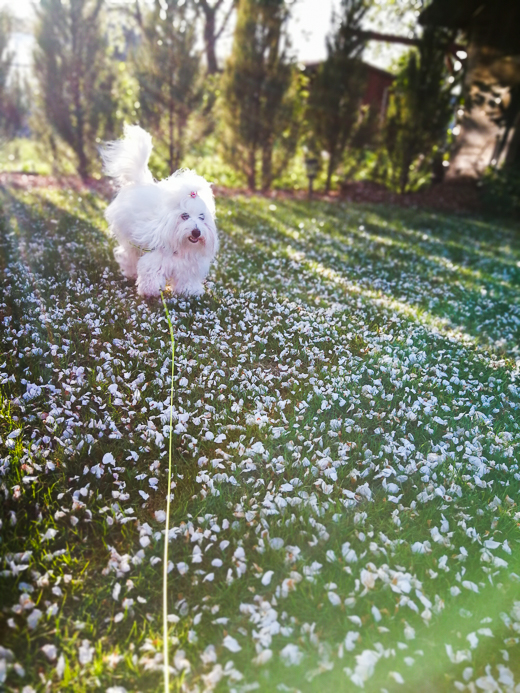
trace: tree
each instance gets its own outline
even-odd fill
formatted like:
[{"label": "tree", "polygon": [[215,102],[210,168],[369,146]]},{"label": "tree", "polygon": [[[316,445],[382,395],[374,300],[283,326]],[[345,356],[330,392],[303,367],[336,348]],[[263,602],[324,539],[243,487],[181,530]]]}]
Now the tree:
[{"label": "tree", "polygon": [[488,117],[490,121],[496,125],[498,129],[490,162],[491,167],[496,168],[501,164],[508,165],[514,162],[520,133],[516,131],[520,120],[520,81],[506,89],[502,83],[480,80],[473,80],[472,88],[467,95],[465,104],[469,110],[478,109]]},{"label": "tree", "polygon": [[27,97],[28,91],[27,85],[22,81],[19,73],[13,69],[14,52],[9,49],[9,39],[13,29],[12,18],[6,9],[0,11],[0,137],[12,138],[21,130],[28,111]]},{"label": "tree", "polygon": [[261,154],[262,189],[267,190],[280,171],[273,169],[273,156],[276,148],[285,150],[280,159],[282,167],[295,149],[295,129],[299,124],[294,118],[298,105],[299,93],[295,67],[289,56],[289,42],[286,30],[286,25],[289,14],[288,6],[284,0],[239,0],[232,53],[226,64],[222,84],[222,102],[224,119],[227,129],[225,144],[226,155],[232,165],[245,174],[250,190],[256,190],[258,158]]},{"label": "tree", "polygon": [[[501,147],[499,155],[505,150],[507,142],[509,138],[509,147],[505,159],[506,166],[514,167],[520,171],[520,84],[516,84],[515,86],[511,87],[508,106],[504,110],[504,133],[500,142]],[[512,130],[513,132],[512,137],[508,138]]]},{"label": "tree", "polygon": [[307,111],[307,117],[314,142],[314,147],[327,152],[329,156],[326,181],[326,193],[330,188],[332,176],[340,162],[359,115],[361,98],[364,86],[363,67],[360,60],[365,44],[364,35],[358,31],[367,9],[366,0],[341,0],[339,22],[333,14],[332,21],[332,32],[327,38],[327,58],[318,68],[316,74],[311,80]]},{"label": "tree", "polygon": [[13,58],[13,52],[8,49],[8,45],[11,32],[11,17],[5,9],[0,12],[0,128],[3,132],[7,128],[8,122],[8,111],[7,107],[8,99],[8,81],[12,66]]},{"label": "tree", "polygon": [[[468,56],[464,79],[463,93],[465,112],[458,128],[459,135],[453,146],[449,177],[478,178],[485,174],[487,167],[505,162],[508,166],[515,160],[520,161],[520,100],[518,94],[520,86],[520,66],[517,57],[520,52],[520,3],[516,0],[467,0],[458,3],[447,0],[432,0],[420,15],[419,22],[426,26],[441,26],[454,31],[462,31],[467,41],[466,49]],[[506,112],[497,115],[496,98],[501,106],[507,104]]]},{"label": "tree", "polygon": [[167,160],[170,171],[179,168],[184,152],[187,123],[190,115],[201,102],[202,92],[200,85],[200,54],[197,49],[196,23],[197,9],[192,0],[156,0],[153,7],[143,18],[143,44],[137,54],[135,62],[136,76],[139,83],[142,120],[168,152]]},{"label": "tree", "polygon": [[93,159],[97,157],[95,146],[96,137],[114,137],[116,128],[115,113],[117,106],[114,87],[116,76],[109,54],[103,28],[103,0],[41,0],[37,12],[35,67],[44,113],[51,129],[71,147],[77,158],[77,171],[85,179],[90,173]]},{"label": "tree", "polygon": [[206,0],[199,0],[199,4],[204,16],[204,30],[203,28],[207,68],[207,74],[214,74],[218,72],[218,67],[216,55],[216,43],[223,33],[229,21],[231,15],[236,5],[236,0],[228,0],[228,6],[223,17],[219,28],[217,30],[217,16],[220,10],[224,8],[226,0],[216,0],[213,4]]},{"label": "tree", "polygon": [[429,27],[425,29],[418,51],[414,49],[405,57],[391,93],[384,136],[385,144],[393,168],[393,183],[402,193],[408,188],[411,166],[421,157],[423,161],[430,162],[435,147],[443,144],[446,139],[448,125],[454,113],[455,107],[454,98],[452,93],[453,85],[450,81],[445,62],[446,50],[453,40],[453,33],[447,30]]},{"label": "tree", "polygon": [[520,21],[520,5],[517,0],[465,0],[461,2],[453,2],[453,0],[432,0],[421,13],[418,21],[425,26],[441,26],[454,30],[461,29],[467,33],[470,44],[496,49],[506,55],[518,55],[520,51],[520,33],[518,29]]}]

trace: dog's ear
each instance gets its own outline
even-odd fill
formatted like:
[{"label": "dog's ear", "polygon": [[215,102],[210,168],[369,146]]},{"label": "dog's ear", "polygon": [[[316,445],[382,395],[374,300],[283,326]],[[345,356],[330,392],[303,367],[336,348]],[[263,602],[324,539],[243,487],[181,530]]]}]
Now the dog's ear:
[{"label": "dog's ear", "polygon": [[171,176],[168,180],[179,195],[181,199],[192,197],[194,194],[202,199],[212,216],[215,217],[216,212],[214,196],[210,183],[203,177],[197,174],[193,171],[189,169],[180,169]]}]

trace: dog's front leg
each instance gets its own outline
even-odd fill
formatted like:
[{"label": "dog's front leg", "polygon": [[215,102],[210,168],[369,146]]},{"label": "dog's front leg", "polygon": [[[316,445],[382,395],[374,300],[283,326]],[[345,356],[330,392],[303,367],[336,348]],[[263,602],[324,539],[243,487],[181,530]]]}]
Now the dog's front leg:
[{"label": "dog's front leg", "polygon": [[189,257],[176,260],[173,274],[174,292],[179,295],[192,296],[198,297],[204,294],[204,290],[203,280],[207,274],[209,269],[209,262],[202,262]]},{"label": "dog's front leg", "polygon": [[157,251],[146,252],[139,260],[137,264],[137,280],[136,284],[139,295],[146,297],[158,296],[164,288],[166,283],[166,274],[164,264],[164,258],[161,252]]},{"label": "dog's front leg", "polygon": [[191,273],[184,271],[186,272],[176,272],[172,278],[174,285],[173,291],[178,295],[193,296],[201,296],[204,292],[204,287],[200,278],[195,273]]},{"label": "dog's front leg", "polygon": [[115,258],[119,265],[122,273],[127,278],[133,280],[137,278],[137,264],[140,257],[139,252],[134,248],[124,245],[120,245],[114,249],[114,254]]},{"label": "dog's front leg", "polygon": [[174,280],[174,292],[177,294],[187,296],[193,296],[198,297],[204,294],[204,287],[200,280],[192,280],[188,282],[186,281],[182,282]]}]

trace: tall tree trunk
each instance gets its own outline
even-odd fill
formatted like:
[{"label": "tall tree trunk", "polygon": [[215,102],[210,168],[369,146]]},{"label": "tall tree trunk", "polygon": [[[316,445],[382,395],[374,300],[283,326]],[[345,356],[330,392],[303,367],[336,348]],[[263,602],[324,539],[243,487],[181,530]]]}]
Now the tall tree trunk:
[{"label": "tall tree trunk", "polygon": [[207,67],[207,74],[214,74],[218,72],[218,68],[216,56],[216,38],[215,15],[215,9],[206,4],[204,10],[205,17],[204,30],[204,37]]},{"label": "tall tree trunk", "polygon": [[403,163],[400,175],[399,181],[399,185],[400,193],[403,194],[405,193],[408,185],[409,180],[410,168],[413,160],[413,156],[405,155],[403,159]]},{"label": "tall tree trunk", "polygon": [[89,169],[88,160],[85,151],[85,128],[83,106],[82,108],[79,80],[78,78],[77,81],[74,85],[74,98],[76,122],[76,153],[78,157],[78,173],[84,181],[88,176]]},{"label": "tall tree trunk", "polygon": [[173,105],[170,101],[169,108],[169,128],[168,132],[169,146],[169,157],[168,161],[170,173],[174,171],[174,110]]},{"label": "tall tree trunk", "polygon": [[199,0],[199,4],[202,9],[204,16],[204,37],[207,68],[207,74],[214,74],[218,72],[218,66],[216,56],[216,43],[224,31],[235,8],[237,0],[233,0],[229,1],[228,9],[221,22],[220,28],[217,31],[216,24],[216,19],[217,13],[224,3],[224,0],[216,0],[213,5],[209,4],[208,0]]},{"label": "tall tree trunk", "polygon": [[56,141],[52,129],[49,136],[49,145],[52,155],[52,172],[55,177],[58,173],[58,160],[59,162],[58,151]]},{"label": "tall tree trunk", "polygon": [[89,170],[89,163],[84,150],[84,144],[82,137],[78,144],[78,161],[79,163],[78,168],[78,172],[83,181],[88,178]]},{"label": "tall tree trunk", "polygon": [[514,166],[520,170],[520,114],[518,114],[514,127],[514,131],[509,143],[508,149],[505,161],[505,166]]},{"label": "tall tree trunk", "polygon": [[272,170],[272,142],[267,142],[264,146],[262,150],[262,191],[266,192],[270,189],[273,177]]},{"label": "tall tree trunk", "polygon": [[330,190],[331,186],[331,179],[335,169],[336,165],[335,156],[333,152],[331,152],[330,155],[327,168],[327,174],[325,186],[325,193],[328,194]]},{"label": "tall tree trunk", "polygon": [[81,53],[82,49],[81,40],[81,5],[76,5],[76,7],[71,6],[71,26],[72,50],[75,58],[72,79],[72,86],[75,120],[75,134],[74,138],[75,146],[75,151],[78,158],[78,173],[84,181],[88,175],[88,160],[85,151],[85,122],[81,91]]},{"label": "tall tree trunk", "polygon": [[181,166],[184,150],[182,146],[184,139],[184,134],[186,126],[187,121],[187,117],[181,113],[177,113],[177,125],[176,129],[177,133],[177,145],[175,149],[174,166],[175,166],[174,170],[178,170]]},{"label": "tall tree trunk", "polygon": [[247,174],[248,186],[249,190],[253,192],[256,190],[256,149],[251,146],[249,154],[249,165]]}]

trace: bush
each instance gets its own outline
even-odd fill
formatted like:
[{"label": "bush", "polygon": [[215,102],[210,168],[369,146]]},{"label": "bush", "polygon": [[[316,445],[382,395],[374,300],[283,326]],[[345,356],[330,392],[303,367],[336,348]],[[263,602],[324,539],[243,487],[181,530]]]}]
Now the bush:
[{"label": "bush", "polygon": [[520,217],[520,169],[517,167],[505,167],[501,169],[488,169],[485,174],[481,182],[483,204],[486,211],[495,215],[516,217]]},{"label": "bush", "polygon": [[401,60],[400,70],[391,91],[387,116],[383,135],[387,156],[386,171],[392,188],[402,193],[413,189],[413,179],[424,177],[424,171],[430,177],[433,158],[446,141],[448,127],[456,106],[457,98],[453,92],[454,87],[445,63],[447,49],[453,39],[450,32],[444,29],[425,28],[418,50],[414,49]]}]

